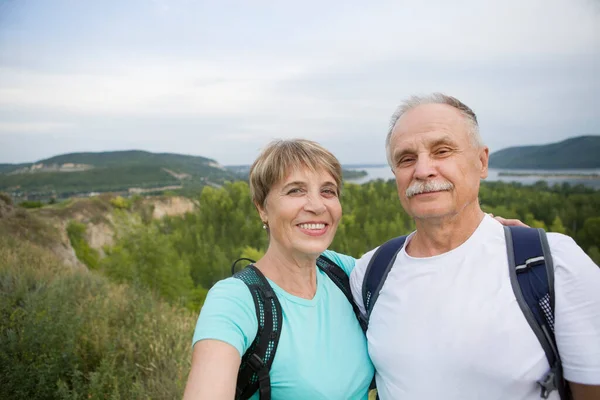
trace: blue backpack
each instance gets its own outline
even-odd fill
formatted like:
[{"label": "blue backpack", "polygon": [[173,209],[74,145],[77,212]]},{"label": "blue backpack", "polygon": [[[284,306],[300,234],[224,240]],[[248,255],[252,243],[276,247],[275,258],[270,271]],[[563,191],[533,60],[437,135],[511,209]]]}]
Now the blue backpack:
[{"label": "blue backpack", "polygon": [[[563,377],[562,365],[557,349],[554,333],[554,267],[545,231],[541,229],[518,227],[504,227],[509,265],[509,273],[514,294],[525,317],[539,341],[549,362],[550,369],[538,383],[541,388],[541,397],[546,399],[552,391],[557,390],[562,400],[571,399],[569,389]],[[364,326],[368,327],[369,319],[380,292],[399,252],[403,247],[407,236],[402,236],[390,240],[379,247],[371,259],[366,269],[362,290],[363,303],[367,314],[362,317]]]}]

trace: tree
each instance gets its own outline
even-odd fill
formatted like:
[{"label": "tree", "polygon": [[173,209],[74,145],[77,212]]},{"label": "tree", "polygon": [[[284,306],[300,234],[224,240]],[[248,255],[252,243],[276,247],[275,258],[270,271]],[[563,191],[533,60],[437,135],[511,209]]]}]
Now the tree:
[{"label": "tree", "polygon": [[600,266],[600,251],[598,247],[597,246],[593,246],[591,247],[590,247],[587,253],[594,262],[596,265]]},{"label": "tree", "polygon": [[595,217],[591,217],[586,219],[581,230],[578,235],[578,237],[580,244],[584,249],[589,248],[593,246],[600,246],[600,216]]},{"label": "tree", "polygon": [[562,221],[558,215],[554,218],[549,230],[552,232],[555,232],[564,234],[566,233],[566,229],[563,224]]},{"label": "tree", "polygon": [[193,287],[190,271],[190,267],[186,259],[181,258],[173,246],[169,236],[161,234],[156,224],[148,225],[139,224],[135,226],[130,226],[126,234],[119,235],[114,247],[108,250],[107,255],[102,261],[101,265],[106,274],[117,281],[134,283],[148,288],[168,301],[186,303]]}]

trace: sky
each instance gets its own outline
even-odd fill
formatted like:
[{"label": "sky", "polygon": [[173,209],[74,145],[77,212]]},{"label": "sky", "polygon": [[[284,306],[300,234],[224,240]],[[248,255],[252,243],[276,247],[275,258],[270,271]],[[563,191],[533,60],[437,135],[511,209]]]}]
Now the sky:
[{"label": "sky", "polygon": [[271,139],[303,137],[318,141],[333,152],[344,164],[385,163],[384,141],[390,117],[399,103],[410,95],[439,91],[459,98],[477,113],[483,139],[492,151],[512,146],[550,143],[581,135],[600,135],[600,0],[505,0],[498,2],[475,0],[316,1],[256,0],[237,1],[139,0],[0,0],[0,163],[32,162],[62,153],[137,149],[198,155],[212,158],[225,165],[250,164]]}]

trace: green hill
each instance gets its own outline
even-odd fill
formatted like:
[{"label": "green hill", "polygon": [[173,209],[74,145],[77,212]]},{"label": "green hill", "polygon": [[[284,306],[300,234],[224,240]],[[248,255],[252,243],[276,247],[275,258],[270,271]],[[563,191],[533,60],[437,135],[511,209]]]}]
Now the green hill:
[{"label": "green hill", "polygon": [[89,164],[93,165],[97,167],[126,166],[154,164],[163,164],[173,166],[180,166],[189,170],[189,167],[203,167],[210,163],[217,164],[215,160],[199,156],[184,155],[169,153],[153,153],[145,151],[133,150],[125,151],[100,152],[96,153],[73,153],[55,156],[38,162],[46,164],[62,164],[66,163]]},{"label": "green hill", "polygon": [[114,191],[147,190],[166,188],[200,187],[209,184],[220,184],[227,180],[236,179],[236,174],[223,168],[214,160],[205,157],[165,153],[154,153],[133,150],[95,153],[74,153],[61,155],[28,164],[0,164],[0,191],[10,192],[17,196],[42,197],[56,196],[65,197],[83,193]]},{"label": "green hill", "polygon": [[580,136],[555,143],[543,145],[511,147],[493,153],[490,156],[489,166],[493,168],[520,169],[581,169],[600,168],[600,136]]},{"label": "green hill", "polygon": [[0,164],[0,174],[2,173],[6,173],[25,167],[32,165],[30,164]]}]

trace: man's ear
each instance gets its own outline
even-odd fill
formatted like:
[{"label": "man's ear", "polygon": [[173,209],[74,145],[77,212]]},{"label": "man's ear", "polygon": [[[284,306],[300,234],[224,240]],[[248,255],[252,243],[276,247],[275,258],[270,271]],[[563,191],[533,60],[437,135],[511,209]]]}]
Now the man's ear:
[{"label": "man's ear", "polygon": [[480,149],[479,158],[479,160],[481,164],[481,171],[480,175],[481,179],[483,179],[487,178],[488,174],[489,154],[489,149],[486,145],[484,147]]}]

